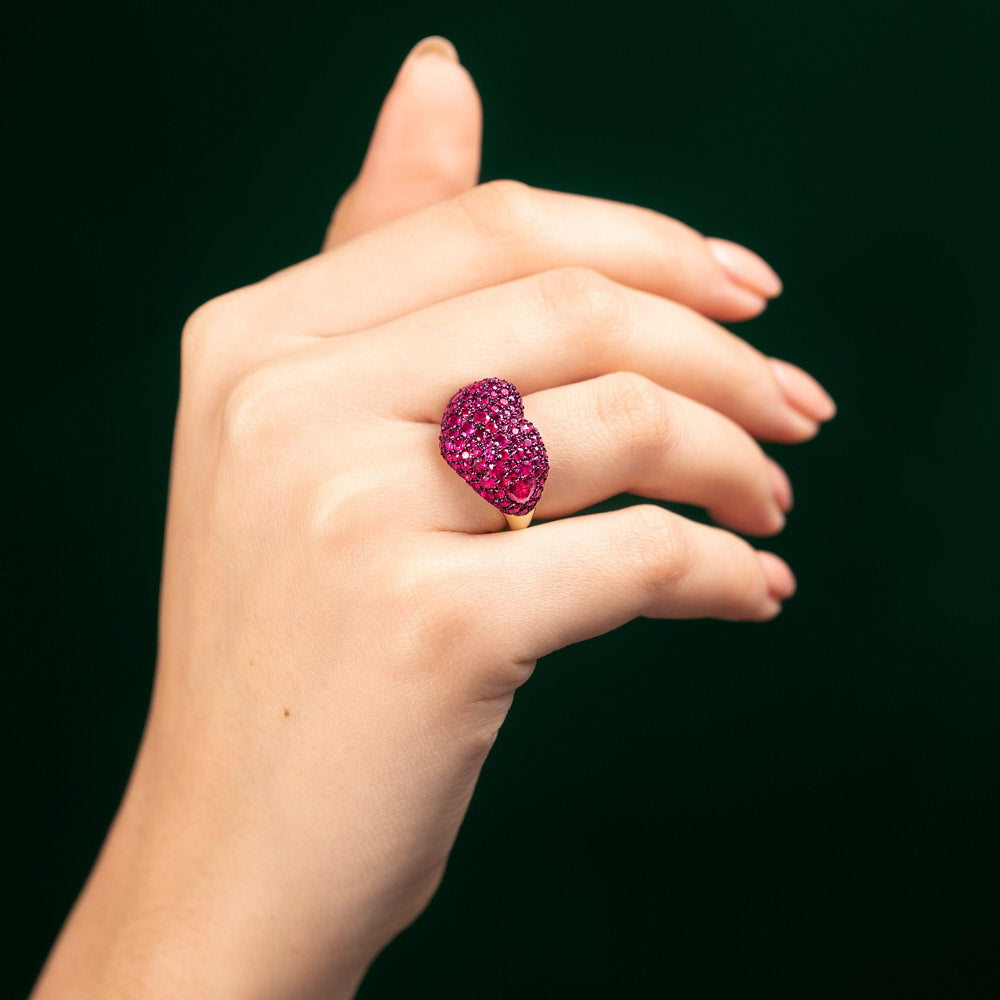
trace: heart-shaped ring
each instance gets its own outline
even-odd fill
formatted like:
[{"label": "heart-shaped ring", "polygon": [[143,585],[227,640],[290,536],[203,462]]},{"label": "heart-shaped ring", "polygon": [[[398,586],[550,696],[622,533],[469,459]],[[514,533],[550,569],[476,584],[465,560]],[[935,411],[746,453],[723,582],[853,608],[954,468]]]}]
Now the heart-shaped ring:
[{"label": "heart-shaped ring", "polygon": [[511,529],[527,528],[541,495],[549,469],[546,451],[538,430],[524,418],[523,402],[515,386],[502,378],[486,378],[464,386],[451,399],[442,416],[439,442],[441,455],[452,469],[485,500],[504,514]]}]

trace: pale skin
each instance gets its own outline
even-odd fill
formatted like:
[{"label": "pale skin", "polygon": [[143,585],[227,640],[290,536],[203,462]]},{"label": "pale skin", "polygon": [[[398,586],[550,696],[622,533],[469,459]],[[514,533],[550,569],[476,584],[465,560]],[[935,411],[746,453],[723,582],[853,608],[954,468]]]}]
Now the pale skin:
[{"label": "pale skin", "polygon": [[[781,289],[777,277],[757,255],[645,209],[500,181],[478,185],[481,118],[476,89],[448,43],[429,38],[405,62],[384,104],[361,174],[338,205],[320,255],[208,303],[189,319],[182,340],[182,388],[175,435],[162,587],[159,653],[151,711],[128,789],[92,875],[48,959],[34,997],[350,998],[378,952],[423,910],[438,885],[481,767],[515,696],[544,654],[643,616],[765,622],[796,589],[787,564],[739,537],[780,532],[792,499],[787,478],[758,442],[803,443],[835,412],[831,399],[809,374],[763,355],[715,322],[752,319]],[[438,422],[451,394],[470,381],[493,376],[513,381],[547,445],[552,470],[532,527],[515,533],[438,455]],[[646,503],[609,513],[572,516],[597,501],[622,493],[703,506],[719,526],[704,526]]]}]

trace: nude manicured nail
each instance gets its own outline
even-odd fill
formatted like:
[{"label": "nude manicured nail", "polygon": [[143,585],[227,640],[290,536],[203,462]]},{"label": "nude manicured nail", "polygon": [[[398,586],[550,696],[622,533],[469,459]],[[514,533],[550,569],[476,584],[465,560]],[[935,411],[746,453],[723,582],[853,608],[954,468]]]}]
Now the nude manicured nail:
[{"label": "nude manicured nail", "polygon": [[720,238],[708,238],[707,243],[712,253],[731,281],[740,286],[768,299],[779,296],[784,286],[775,271],[758,255],[742,245]]},{"label": "nude manicured nail", "polygon": [[777,358],[768,358],[770,365],[788,403],[805,416],[815,421],[827,421],[836,414],[836,404],[830,396],[816,380],[801,368]]},{"label": "nude manicured nail", "polygon": [[761,550],[756,552],[766,574],[769,595],[776,600],[782,601],[790,597],[795,593],[797,585],[794,575],[786,563],[779,557],[773,553]]},{"label": "nude manicured nail", "polygon": [[771,475],[774,497],[780,509],[785,513],[791,511],[794,501],[792,487],[789,479],[783,468],[775,461],[768,457],[767,461]]},{"label": "nude manicured nail", "polygon": [[772,620],[780,614],[782,610],[782,604],[778,601],[772,598],[768,598],[763,607],[764,611],[764,615],[761,620],[767,621]]},{"label": "nude manicured nail", "polygon": [[447,39],[441,36],[429,36],[418,42],[410,52],[404,61],[404,65],[414,60],[428,56],[443,58],[454,63],[459,63],[459,57],[455,46]]}]

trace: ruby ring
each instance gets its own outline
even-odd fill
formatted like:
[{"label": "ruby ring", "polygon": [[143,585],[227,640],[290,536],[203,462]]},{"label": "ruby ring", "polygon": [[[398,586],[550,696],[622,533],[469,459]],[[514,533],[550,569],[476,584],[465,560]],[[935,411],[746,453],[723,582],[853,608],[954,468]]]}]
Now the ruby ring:
[{"label": "ruby ring", "polygon": [[537,428],[525,418],[522,399],[514,385],[500,378],[486,378],[465,386],[453,395],[442,416],[439,442],[441,455],[452,469],[485,500],[504,514],[511,529],[527,528],[540,497],[549,471],[546,449]]}]

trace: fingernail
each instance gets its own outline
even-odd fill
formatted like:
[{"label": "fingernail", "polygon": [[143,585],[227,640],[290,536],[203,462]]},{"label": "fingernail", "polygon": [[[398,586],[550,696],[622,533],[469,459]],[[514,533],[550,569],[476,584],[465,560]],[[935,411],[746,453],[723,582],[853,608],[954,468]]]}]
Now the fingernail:
[{"label": "fingernail", "polygon": [[774,460],[768,457],[767,461],[771,475],[774,497],[779,507],[784,513],[788,513],[792,508],[794,501],[791,483],[784,469]]},{"label": "fingernail", "polygon": [[773,523],[771,529],[767,534],[775,535],[781,532],[784,528],[786,524],[786,518],[784,513],[777,507],[772,510],[773,516]]},{"label": "fingernail", "polygon": [[720,238],[707,238],[708,245],[715,258],[730,279],[736,284],[768,299],[773,298],[781,294],[783,287],[781,280],[774,270],[758,255],[742,245]]},{"label": "fingernail", "polygon": [[804,415],[789,405],[784,410],[784,424],[790,435],[790,441],[801,442],[813,439],[819,433],[820,423]]},{"label": "fingernail", "polygon": [[775,358],[769,358],[770,365],[788,403],[805,416],[816,421],[827,421],[836,414],[836,405],[833,399],[815,379],[802,369],[788,362]]},{"label": "fingernail", "polygon": [[459,57],[455,46],[447,39],[441,36],[428,36],[417,43],[411,50],[404,61],[404,66],[417,59],[427,56],[439,57],[455,63],[459,63]]},{"label": "fingernail", "polygon": [[782,559],[773,553],[763,550],[758,550],[757,555],[766,575],[769,595],[776,600],[782,601],[790,597],[795,593],[797,585],[792,571]]}]

